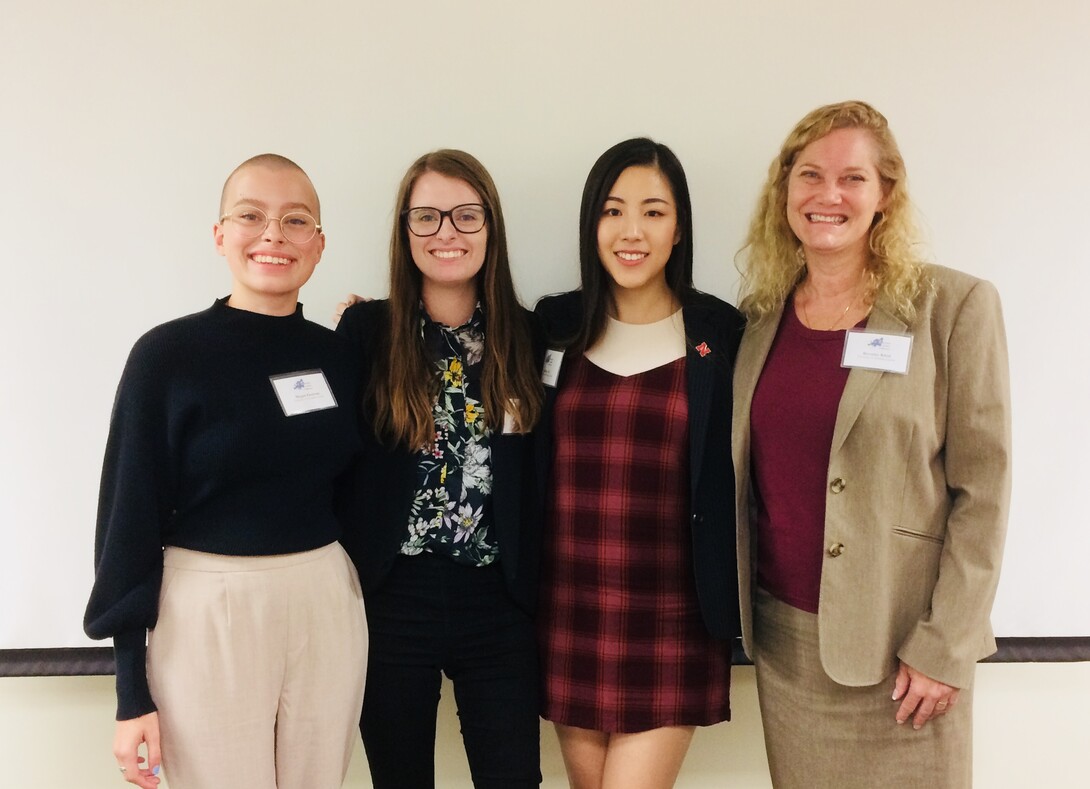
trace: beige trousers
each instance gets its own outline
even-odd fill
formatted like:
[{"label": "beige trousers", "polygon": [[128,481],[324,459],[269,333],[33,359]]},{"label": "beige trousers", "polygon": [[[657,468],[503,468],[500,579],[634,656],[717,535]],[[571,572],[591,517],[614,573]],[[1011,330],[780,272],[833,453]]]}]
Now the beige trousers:
[{"label": "beige trousers", "polygon": [[168,547],[165,552],[158,624],[149,636],[147,665],[151,692],[159,711],[164,773],[172,789],[210,789],[242,787],[249,789],[333,789],[342,785],[356,738],[364,688],[367,634],[362,598],[356,571],[338,542],[304,553],[257,557],[224,556]]},{"label": "beige trousers", "polygon": [[972,688],[961,689],[956,708],[915,731],[910,722],[898,726],[894,717],[900,702],[891,701],[895,673],[876,686],[850,687],[837,684],[826,675],[820,662],[817,616],[789,605],[758,589],[755,602],[755,661],[759,702],[772,781],[776,789],[967,789],[972,786]]}]

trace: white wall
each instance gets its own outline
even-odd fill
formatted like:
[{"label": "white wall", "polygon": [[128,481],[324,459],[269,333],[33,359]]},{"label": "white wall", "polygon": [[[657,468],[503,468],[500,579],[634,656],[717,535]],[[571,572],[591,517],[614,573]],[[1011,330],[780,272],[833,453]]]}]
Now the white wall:
[{"label": "white wall", "polygon": [[1085,294],[1090,290],[1086,134],[1090,124],[1089,4],[1081,0],[914,2],[747,0],[562,0],[533,4],[491,0],[361,3],[344,0],[159,3],[113,0],[26,3],[1,0],[0,234],[8,289],[0,327],[0,599],[30,601],[0,616],[0,648],[85,645],[79,624],[91,577],[91,548],[98,476],[113,391],[131,342],[156,323],[203,308],[229,288],[226,268],[210,244],[219,188],[226,173],[247,156],[270,149],[295,158],[310,171],[322,197],[329,242],[325,258],[303,296],[311,317],[325,322],[344,291],[385,294],[384,257],[396,184],[409,161],[439,146],[465,147],[491,168],[505,201],[515,278],[526,300],[576,284],[576,216],[582,181],[598,153],[621,138],[647,133],[672,145],[688,169],[695,207],[697,284],[732,299],[737,277],[732,260],[767,165],[792,123],[817,104],[857,96],[884,110],[900,139],[934,259],[995,281],[1004,300],[1010,338],[1015,422],[1015,484],[1009,548],[994,619],[1000,636],[1090,636],[1090,607],[1057,605],[1057,601],[1090,599],[1090,530],[1079,494],[1090,476]]},{"label": "white wall", "polygon": [[[1090,664],[984,664],[978,670],[975,706],[975,785],[984,789],[1072,789],[1087,786],[1086,755],[1090,746],[1090,730],[1085,723],[1085,700],[1090,697]],[[121,785],[110,750],[113,732],[113,686],[111,677],[0,679],[0,785],[8,789],[116,789]],[[751,667],[734,669],[733,721],[698,731],[676,788],[680,789],[763,789],[770,787]],[[448,683],[444,689],[436,751],[437,789],[472,789]],[[543,789],[566,789],[563,764],[550,725],[542,724]],[[362,747],[358,742],[344,789],[371,788]]]},{"label": "white wall", "polygon": [[[114,387],[131,342],[153,324],[203,308],[229,287],[225,267],[210,245],[218,190],[228,170],[251,154],[271,150],[293,157],[311,172],[324,202],[329,249],[304,297],[310,317],[324,321],[345,290],[385,293],[384,255],[394,190],[406,165],[422,151],[448,145],[471,150],[492,170],[503,195],[517,282],[526,300],[576,284],[576,217],[580,188],[591,163],[610,143],[647,133],[672,145],[688,169],[695,207],[697,283],[706,290],[732,298],[737,277],[731,261],[768,162],[795,119],[818,104],[850,97],[867,98],[886,113],[900,139],[934,259],[995,281],[1004,300],[1012,358],[1016,463],[1011,532],[995,617],[999,635],[1090,635],[1090,536],[1082,494],[1090,476],[1085,294],[1090,291],[1086,133],[1090,125],[1089,4],[1080,1],[833,0],[806,5],[786,0],[475,2],[362,3],[333,0],[166,4],[118,0],[23,3],[0,0],[0,222],[7,298],[0,325],[0,648],[85,645],[79,624],[91,577],[91,548],[98,473]],[[1071,702],[1087,685],[1087,666],[983,667],[977,762],[982,786],[1064,786],[1064,780],[1015,779],[1081,763],[1089,743]],[[3,769],[34,769],[20,786],[90,785],[108,759],[111,704],[107,679],[1,679]],[[717,774],[757,760],[751,722],[701,733],[687,776],[709,763]]]}]

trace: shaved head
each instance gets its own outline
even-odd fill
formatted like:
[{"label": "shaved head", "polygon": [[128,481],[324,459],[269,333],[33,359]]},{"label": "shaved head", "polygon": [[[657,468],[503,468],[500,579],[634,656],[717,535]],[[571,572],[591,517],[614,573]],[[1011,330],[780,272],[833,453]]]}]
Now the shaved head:
[{"label": "shaved head", "polygon": [[316,191],[309,177],[303,169],[293,161],[281,155],[270,153],[265,153],[250,158],[245,161],[235,168],[227,178],[222,189],[219,216],[223,216],[226,210],[227,195],[233,179],[241,172],[252,167],[265,167],[271,169],[287,169],[296,171],[306,179],[314,198],[315,217],[320,224],[320,205]]}]

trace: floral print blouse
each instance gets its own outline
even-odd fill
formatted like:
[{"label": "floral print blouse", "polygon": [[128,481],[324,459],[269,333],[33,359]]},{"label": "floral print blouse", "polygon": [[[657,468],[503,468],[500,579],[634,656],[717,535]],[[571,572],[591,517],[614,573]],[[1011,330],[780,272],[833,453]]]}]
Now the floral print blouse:
[{"label": "floral print blouse", "polygon": [[484,317],[479,303],[468,322],[456,328],[447,327],[431,320],[422,308],[421,332],[425,345],[436,359],[441,388],[433,409],[436,432],[433,446],[420,449],[417,466],[417,489],[411,506],[407,537],[400,549],[401,554],[414,555],[426,551],[447,557],[461,564],[480,566],[491,564],[498,554],[498,547],[490,536],[491,508],[490,497],[492,478],[489,439],[491,433],[481,399],[481,381],[484,344]]}]

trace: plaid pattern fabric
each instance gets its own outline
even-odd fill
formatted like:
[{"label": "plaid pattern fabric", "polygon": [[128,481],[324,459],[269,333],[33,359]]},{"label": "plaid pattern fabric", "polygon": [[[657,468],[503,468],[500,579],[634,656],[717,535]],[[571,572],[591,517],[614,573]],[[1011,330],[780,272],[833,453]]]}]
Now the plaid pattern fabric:
[{"label": "plaid pattern fabric", "polygon": [[689,513],[688,414],[684,359],[629,377],[614,376],[580,357],[569,362],[574,366],[557,397],[554,415],[555,454],[545,550],[543,597],[539,618],[542,650],[543,718],[563,724],[610,732],[635,732],[671,725],[707,725],[729,718],[730,644],[712,639],[702,623],[695,587]]}]

